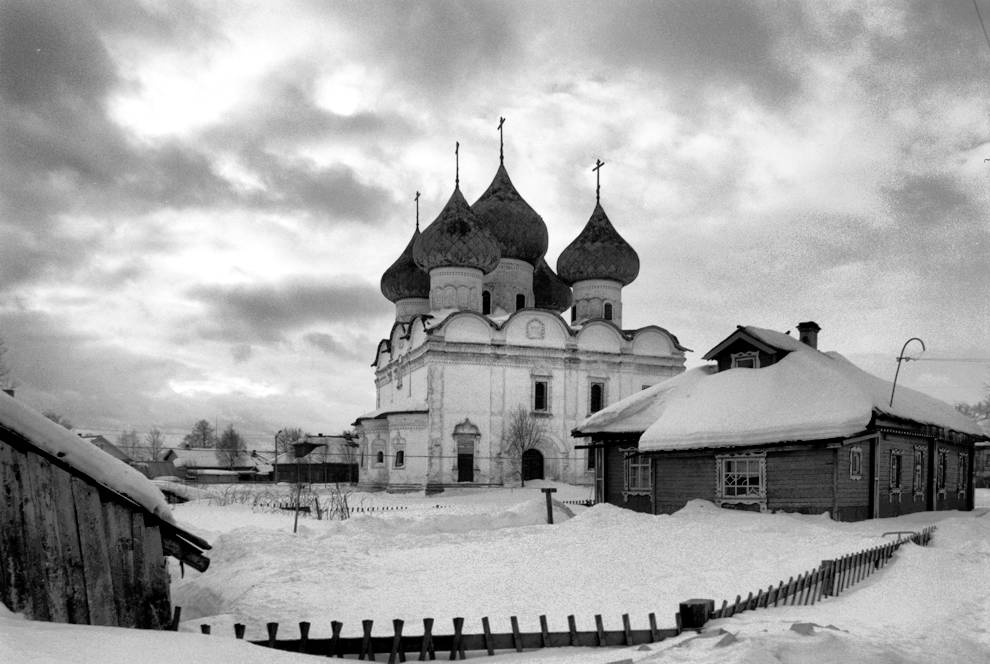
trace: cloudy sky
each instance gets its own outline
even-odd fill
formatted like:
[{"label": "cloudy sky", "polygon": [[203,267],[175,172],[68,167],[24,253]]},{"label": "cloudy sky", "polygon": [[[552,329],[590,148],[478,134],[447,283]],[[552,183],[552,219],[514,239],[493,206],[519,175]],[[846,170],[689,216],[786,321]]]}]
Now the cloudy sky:
[{"label": "cloudy sky", "polygon": [[[821,342],[889,380],[904,340],[921,336],[929,358],[990,358],[990,51],[971,0],[900,2],[552,2],[50,2],[1,0],[0,13],[0,329],[21,400],[65,415],[80,428],[112,432],[156,426],[181,435],[198,419],[234,425],[260,446],[284,425],[335,433],[375,405],[371,362],[377,341],[388,333],[394,308],[378,291],[379,277],[404,247],[414,226],[417,189],[424,225],[435,217],[454,187],[454,141],[460,141],[461,189],[471,203],[486,189],[498,165],[498,117],[505,116],[505,162],[518,189],[549,225],[551,265],[593,212],[595,158],[603,158],[602,202],[614,225],[642,257],[640,276],[624,292],[625,327],[659,323],[692,349],[689,365],[741,323],[783,330],[809,318],[822,325]],[[905,364],[900,382],[950,401],[978,401],[990,376],[990,363],[926,361]],[[990,1],[976,0],[989,19]]]}]

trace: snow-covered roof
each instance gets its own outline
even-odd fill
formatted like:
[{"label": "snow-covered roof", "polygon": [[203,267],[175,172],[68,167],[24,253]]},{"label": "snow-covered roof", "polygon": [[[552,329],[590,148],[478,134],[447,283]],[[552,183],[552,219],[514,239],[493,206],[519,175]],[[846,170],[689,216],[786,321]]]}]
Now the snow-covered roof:
[{"label": "snow-covered roof", "polygon": [[421,413],[428,413],[429,409],[425,402],[414,401],[399,405],[390,405],[385,407],[379,408],[361,415],[355,420],[354,425],[363,420],[380,418],[390,414]]},{"label": "snow-covered roof", "polygon": [[759,445],[779,441],[816,440],[848,436],[865,430],[875,413],[924,424],[929,424],[980,436],[977,425],[944,402],[900,385],[897,390],[893,406],[889,405],[891,383],[863,371],[837,353],[822,353],[785,334],[747,326],[745,331],[768,344],[789,352],[784,358],[773,365],[758,369],[735,369],[719,372],[710,366],[690,370],[599,411],[580,424],[576,431],[584,434],[642,432],[638,447],[643,450],[666,450]]},{"label": "snow-covered roof", "polygon": [[74,434],[7,394],[0,392],[0,426],[17,434],[39,449],[55,457],[99,484],[134,501],[139,505],[164,521],[174,524],[174,519],[169,506],[159,489],[138,471],[98,447]]}]

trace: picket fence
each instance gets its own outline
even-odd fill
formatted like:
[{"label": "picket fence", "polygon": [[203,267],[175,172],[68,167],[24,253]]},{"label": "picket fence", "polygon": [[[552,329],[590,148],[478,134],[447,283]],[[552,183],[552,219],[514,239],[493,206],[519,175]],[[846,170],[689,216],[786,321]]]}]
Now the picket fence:
[{"label": "picket fence", "polygon": [[[449,652],[449,660],[466,659],[466,651],[484,651],[489,655],[504,651],[573,646],[581,647],[630,646],[658,642],[681,634],[683,630],[700,630],[708,620],[730,617],[746,611],[783,606],[812,605],[826,597],[836,596],[886,566],[898,549],[908,541],[925,547],[931,542],[935,528],[934,524],[920,531],[893,531],[882,536],[896,535],[897,539],[886,544],[835,559],[824,560],[818,568],[747,595],[745,599],[738,595],[732,604],[726,599],[716,611],[714,600],[685,600],[674,617],[675,627],[658,629],[655,613],[648,614],[648,629],[632,629],[629,614],[622,614],[623,630],[604,630],[601,614],[594,615],[595,627],[594,631],[578,631],[574,614],[567,616],[568,632],[549,632],[546,615],[539,616],[540,632],[520,632],[518,618],[510,616],[511,633],[491,633],[489,617],[482,618],[483,633],[463,634],[463,617],[452,618],[453,634],[433,634],[434,618],[424,618],[422,635],[403,635],[404,620],[392,620],[392,635],[373,635],[373,620],[362,620],[362,637],[341,637],[343,622],[331,621],[331,637],[310,639],[311,622],[298,622],[299,639],[278,639],[279,622],[266,623],[268,638],[250,643],[275,649],[343,659],[345,655],[358,655],[359,660],[375,661],[376,655],[387,655],[389,664],[407,661],[407,653],[418,655],[418,661],[435,660],[437,652]],[[243,640],[247,626],[243,624],[234,624],[235,637]],[[177,629],[181,616],[181,607],[175,607],[171,629]],[[211,626],[203,624],[200,631],[211,634]]]},{"label": "picket fence", "polygon": [[897,535],[897,539],[886,544],[831,560],[824,560],[818,568],[789,579],[785,585],[782,579],[778,585],[752,592],[744,600],[739,594],[731,605],[726,599],[718,610],[713,610],[710,618],[715,619],[730,617],[742,612],[759,608],[794,605],[812,605],[824,597],[840,595],[846,589],[864,580],[883,567],[890,561],[895,551],[908,541],[921,546],[927,546],[931,541],[936,526],[932,525],[920,531],[897,531],[884,533],[884,536]]}]

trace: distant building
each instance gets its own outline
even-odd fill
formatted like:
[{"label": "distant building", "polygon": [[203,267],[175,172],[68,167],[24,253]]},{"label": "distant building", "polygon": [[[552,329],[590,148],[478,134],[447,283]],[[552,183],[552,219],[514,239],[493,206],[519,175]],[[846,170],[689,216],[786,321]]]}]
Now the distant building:
[{"label": "distant building", "polygon": [[230,483],[250,481],[271,481],[273,468],[270,462],[270,457],[256,451],[242,451],[230,460],[217,448],[171,448],[164,451],[160,461],[171,463],[175,470],[175,475],[180,479],[205,483]]},{"label": "distant building", "polygon": [[97,434],[85,434],[79,433],[79,437],[95,445],[105,452],[127,464],[133,464],[134,460],[130,456],[108,440],[104,436]]},{"label": "distant building", "polygon": [[891,383],[864,372],[838,354],[817,351],[818,324],[809,322],[798,325],[800,340],[781,333],[753,327],[739,327],[704,356],[715,364],[692,370],[606,408],[583,421],[573,433],[589,440],[596,457],[595,500],[652,513],[672,513],[694,498],[737,509],[831,514],[837,520],[857,520],[931,510],[972,510],[974,497],[974,442],[987,439],[974,422],[945,403],[899,385],[891,406]]},{"label": "distant building", "polygon": [[[404,251],[381,277],[381,292],[395,304],[395,323],[374,354],[377,409],[356,419],[361,485],[394,490],[516,484],[522,479],[544,478],[591,484],[595,457],[574,448],[569,431],[589,414],[684,370],[684,349],[673,334],[657,325],[625,330],[622,291],[639,275],[639,256],[614,228],[598,199],[583,230],[558,257],[556,274],[547,262],[548,232],[544,221],[517,192],[502,160],[490,186],[472,206],[465,201],[457,182],[449,200],[435,220],[420,233],[419,222]],[[542,433],[521,450],[511,451],[507,435],[514,417],[537,422]]]}]

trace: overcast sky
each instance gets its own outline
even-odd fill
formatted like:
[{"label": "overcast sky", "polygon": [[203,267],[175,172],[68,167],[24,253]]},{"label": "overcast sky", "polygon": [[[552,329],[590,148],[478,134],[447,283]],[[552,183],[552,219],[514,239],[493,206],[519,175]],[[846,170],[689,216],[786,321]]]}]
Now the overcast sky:
[{"label": "overcast sky", "polygon": [[[84,429],[186,432],[200,418],[241,429],[259,446],[282,426],[337,433],[375,405],[372,361],[377,341],[389,332],[394,306],[379,293],[379,277],[405,247],[413,228],[418,189],[423,225],[435,218],[454,187],[454,141],[460,141],[460,188],[471,203],[486,189],[498,166],[498,117],[505,116],[505,161],[516,186],[549,226],[551,266],[594,210],[595,158],[603,158],[602,202],[614,225],[640,254],[639,278],[624,290],[624,326],[662,325],[690,349],[689,366],[741,323],[787,331],[805,319],[822,325],[820,348],[837,351],[888,380],[904,340],[921,336],[929,358],[990,358],[990,92],[990,52],[971,0],[900,2],[567,2],[62,2],[2,1],[0,7],[0,325],[20,398],[41,409],[55,409]],[[950,401],[976,402],[990,376],[990,362],[908,362],[899,382]],[[990,2],[976,0],[989,19]]]}]

